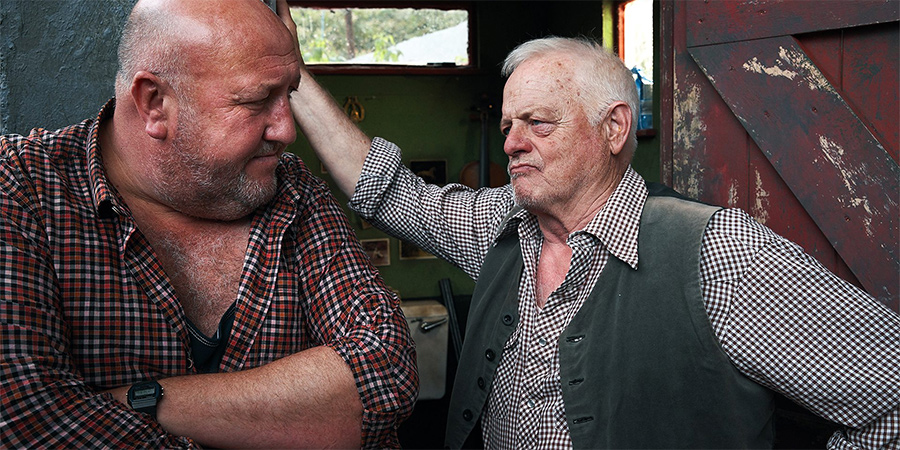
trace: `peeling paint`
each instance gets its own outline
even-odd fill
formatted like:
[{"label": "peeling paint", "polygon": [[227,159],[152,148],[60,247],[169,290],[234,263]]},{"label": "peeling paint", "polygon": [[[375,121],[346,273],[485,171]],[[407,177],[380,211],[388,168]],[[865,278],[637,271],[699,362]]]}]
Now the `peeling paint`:
[{"label": "peeling paint", "polygon": [[762,224],[765,225],[769,218],[769,198],[770,194],[764,189],[761,175],[758,170],[755,170],[755,188],[754,195],[755,199],[752,212],[755,219]]},{"label": "peeling paint", "polygon": [[[788,70],[784,70],[779,67],[774,66],[772,67],[765,67],[755,56],[751,60],[743,64],[743,68],[748,71],[762,74],[764,73],[770,76],[778,76],[793,80],[799,73]],[[776,64],[780,61],[776,60]]]},{"label": "peeling paint", "polygon": [[739,192],[740,194],[739,188],[737,185],[737,180],[733,179],[729,187],[728,192],[728,207],[740,207],[739,201],[740,203]]},{"label": "peeling paint", "polygon": [[779,51],[779,56],[793,66],[797,68],[807,75],[804,78],[810,90],[820,90],[828,92],[836,93],[830,83],[816,66],[803,52],[796,49],[786,49],[780,46]]},{"label": "peeling paint", "polygon": [[819,135],[818,138],[820,147],[825,157],[834,167],[838,169],[840,173],[845,186],[851,193],[855,191],[855,187],[856,183],[853,177],[855,174],[848,173],[844,166],[843,159],[845,151],[841,145],[829,139],[828,137]]},{"label": "peeling paint", "polygon": [[[809,89],[836,93],[831,84],[814,64],[802,51],[795,49],[787,49],[783,47],[779,47],[779,56],[769,68],[755,57],[741,65],[746,71],[776,77],[782,77],[792,81],[797,78],[805,82]],[[797,71],[787,69],[784,67],[794,67]]]},{"label": "peeling paint", "polygon": [[693,148],[693,138],[701,135],[707,128],[700,118],[700,114],[701,95],[699,85],[693,84],[687,92],[677,90],[678,99],[675,103],[674,114],[675,123],[682,125],[678,129],[675,138],[684,148]]},{"label": "peeling paint", "polygon": [[[695,83],[688,83],[689,89],[685,90],[681,89],[676,80],[674,108],[673,115],[674,122],[676,125],[673,138],[675,144],[685,150],[693,149],[702,137],[707,128],[706,124],[702,121],[700,112],[701,98],[700,87]],[[700,195],[700,188],[702,175],[704,168],[700,166],[696,158],[691,158],[691,151],[679,151],[674,153],[680,157],[673,161],[673,172],[682,173],[682,177],[676,177],[679,181],[678,189],[686,195],[697,199]]]},{"label": "peeling paint", "polygon": [[864,210],[865,214],[861,216],[867,237],[875,238],[875,232],[873,228],[873,218],[877,215],[877,211],[873,211],[867,198],[855,196],[857,185],[857,180],[864,180],[866,175],[857,170],[849,169],[842,159],[845,153],[844,148],[839,144],[829,139],[827,136],[818,136],[820,147],[824,156],[838,171],[843,183],[851,197],[840,196],[837,200],[842,203],[843,208],[851,208],[858,211],[860,209]]}]

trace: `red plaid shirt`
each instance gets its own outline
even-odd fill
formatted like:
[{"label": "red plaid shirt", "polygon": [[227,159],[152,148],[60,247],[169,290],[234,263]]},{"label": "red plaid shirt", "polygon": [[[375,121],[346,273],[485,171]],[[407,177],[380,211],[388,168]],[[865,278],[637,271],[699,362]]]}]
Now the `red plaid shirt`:
[{"label": "red plaid shirt", "polygon": [[[113,114],[114,99],[105,105],[97,118],[53,132],[36,128],[28,137],[13,135],[0,137],[0,344],[0,447],[192,447],[191,439],[167,434],[156,422],[117,403],[103,390],[146,380],[196,373],[191,357],[187,318],[150,245],[105,177],[98,147],[98,124]],[[278,170],[279,188],[275,198],[255,214],[238,295],[233,329],[219,371],[226,372],[256,367],[314,346],[326,345],[342,356],[353,372],[363,405],[364,446],[397,446],[396,426],[410,414],[417,389],[414,347],[398,300],[385,286],[362,249],[341,210],[324,183],[312,176],[300,159],[286,153]]]}]

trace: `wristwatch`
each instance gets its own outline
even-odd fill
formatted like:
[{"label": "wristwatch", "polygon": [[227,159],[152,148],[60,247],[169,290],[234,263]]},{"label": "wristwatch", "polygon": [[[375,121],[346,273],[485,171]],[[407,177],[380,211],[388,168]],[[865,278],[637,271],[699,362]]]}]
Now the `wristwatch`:
[{"label": "wristwatch", "polygon": [[157,406],[163,395],[163,388],[157,381],[145,381],[132,385],[127,394],[128,403],[131,408],[139,412],[145,413],[156,419]]}]

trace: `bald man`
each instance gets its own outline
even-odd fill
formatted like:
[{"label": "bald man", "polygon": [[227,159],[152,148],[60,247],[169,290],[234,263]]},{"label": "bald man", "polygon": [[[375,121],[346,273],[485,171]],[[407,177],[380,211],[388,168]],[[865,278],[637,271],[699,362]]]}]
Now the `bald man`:
[{"label": "bald man", "polygon": [[297,137],[287,95],[298,86],[302,64],[285,1],[279,1],[279,18],[259,0],[208,1],[140,0],[130,15],[120,45],[115,95],[94,118],[57,131],[34,129],[29,136],[0,136],[0,347],[0,447],[357,447],[396,447],[396,427],[410,412],[417,392],[414,348],[398,302],[371,265],[326,185],[312,176],[301,160],[283,150]]}]

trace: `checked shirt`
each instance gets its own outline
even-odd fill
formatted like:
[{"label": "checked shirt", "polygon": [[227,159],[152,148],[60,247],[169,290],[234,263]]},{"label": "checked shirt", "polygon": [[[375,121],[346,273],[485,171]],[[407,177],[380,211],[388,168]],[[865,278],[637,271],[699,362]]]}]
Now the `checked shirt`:
[{"label": "checked shirt", "polygon": [[[0,448],[161,448],[194,446],[188,438],[168,435],[156,422],[119,404],[101,391],[141,381],[197,373],[191,358],[187,318],[150,245],[105,177],[98,147],[98,125],[112,115],[115,100],[109,101],[97,118],[53,132],[35,128],[29,136],[0,136],[0,396]],[[363,441],[367,447],[397,447],[396,427],[411,411],[417,388],[414,347],[396,296],[388,290],[367,258],[341,210],[322,181],[314,178],[299,159],[286,153],[278,167],[279,187],[274,199],[255,213],[236,302],[233,329],[218,371],[229,372],[256,367],[317,345],[333,348],[352,369],[363,405]]]},{"label": "checked shirt", "polygon": [[[900,443],[900,317],[867,294],[833,275],[798,246],[782,238],[738,209],[724,209],[714,215],[705,231],[701,251],[700,282],[705,308],[723,351],[745,376],[782,394],[819,415],[848,427],[832,436],[828,448],[896,448]],[[518,232],[525,266],[519,282],[519,324],[505,346],[482,418],[484,444],[490,448],[571,448],[560,384],[558,337],[584,303],[609,257],[618,258],[635,268],[639,264],[637,238],[642,207],[648,195],[644,180],[630,168],[602,210],[584,229],[572,233],[567,240],[573,251],[569,272],[543,308],[536,308],[533,281],[543,239],[535,217],[522,210],[514,220],[502,222],[514,205],[511,186],[474,191],[460,185],[428,186],[402,166],[399,148],[377,137],[373,142],[350,205],[372,224],[447,260],[477,280],[484,257],[498,236]]]}]

